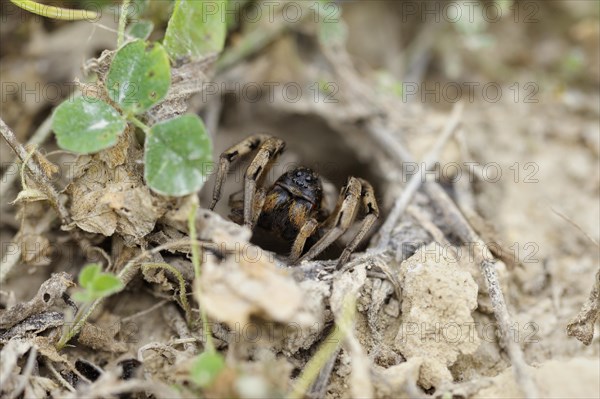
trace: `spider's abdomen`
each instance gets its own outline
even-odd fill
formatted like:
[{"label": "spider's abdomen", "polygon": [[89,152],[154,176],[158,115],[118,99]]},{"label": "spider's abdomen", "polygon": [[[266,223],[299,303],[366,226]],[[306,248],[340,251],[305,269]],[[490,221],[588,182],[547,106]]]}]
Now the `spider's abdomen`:
[{"label": "spider's abdomen", "polygon": [[314,172],[307,168],[298,168],[286,173],[279,178],[268,192],[258,221],[258,225],[279,235],[287,241],[293,241],[301,228],[309,219],[316,216],[322,200],[322,185],[320,180]]}]

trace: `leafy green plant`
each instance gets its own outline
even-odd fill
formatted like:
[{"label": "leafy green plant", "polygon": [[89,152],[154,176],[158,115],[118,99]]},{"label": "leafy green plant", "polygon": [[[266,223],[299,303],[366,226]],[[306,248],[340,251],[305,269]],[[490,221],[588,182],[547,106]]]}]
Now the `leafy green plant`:
[{"label": "leafy green plant", "polygon": [[[122,45],[114,55],[105,80],[105,95],[100,98],[79,97],[60,104],[53,114],[52,125],[60,148],[79,154],[91,154],[113,147],[130,123],[145,132],[145,167],[144,176],[149,187],[160,195],[183,196],[198,191],[207,179],[208,166],[212,161],[212,143],[203,123],[196,115],[185,115],[166,120],[149,127],[143,121],[147,112],[164,100],[171,86],[171,60],[186,59],[198,59],[211,53],[222,51],[225,39],[226,25],[221,12],[214,12],[214,7],[220,7],[223,11],[227,0],[194,0],[177,0],[168,25],[163,45],[146,41],[153,28],[152,24],[142,21],[131,27],[130,34],[139,38]],[[121,11],[119,38],[125,30],[125,12]],[[126,0],[123,4],[123,9],[130,3]]]},{"label": "leafy green plant", "polygon": [[111,273],[101,272],[101,265],[97,264],[87,264],[81,271],[78,278],[79,285],[83,289],[77,292],[73,295],[74,299],[80,302],[90,302],[97,299],[109,296],[120,291],[124,288],[123,282],[118,277]]},{"label": "leafy green plant", "polygon": [[206,180],[206,165],[211,162],[212,144],[201,120],[196,115],[184,115],[165,121],[150,128],[137,118],[164,99],[169,89],[171,72],[168,55],[162,45],[137,39],[126,44],[117,51],[108,72],[106,82],[107,96],[113,101],[114,107],[101,99],[81,97],[61,103],[54,112],[52,123],[60,148],[77,153],[86,154],[109,148],[114,145],[129,123],[133,124],[146,133],[145,151],[148,163],[145,172],[148,185],[155,191],[161,194],[177,196],[187,195],[200,189]]},{"label": "leafy green plant", "polygon": [[76,301],[81,302],[81,306],[74,318],[72,328],[66,326],[60,339],[56,345],[57,350],[61,350],[74,336],[80,332],[89,317],[93,312],[99,303],[105,298],[113,294],[121,291],[125,286],[123,279],[123,275],[125,271],[125,267],[118,276],[111,273],[101,272],[101,265],[97,264],[88,264],[82,268],[77,279],[81,289],[74,293],[73,297]]}]

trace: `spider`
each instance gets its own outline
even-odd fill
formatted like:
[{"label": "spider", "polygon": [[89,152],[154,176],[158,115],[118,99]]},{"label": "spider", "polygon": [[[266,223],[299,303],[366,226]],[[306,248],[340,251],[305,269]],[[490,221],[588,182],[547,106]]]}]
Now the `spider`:
[{"label": "spider", "polygon": [[[338,259],[338,268],[349,259],[351,254],[371,228],[379,215],[379,210],[371,184],[360,178],[350,177],[347,183],[341,190],[334,211],[330,213],[325,209],[322,180],[317,173],[307,167],[298,167],[283,174],[268,188],[260,187],[265,173],[285,148],[285,142],[281,139],[264,134],[250,136],[223,152],[220,156],[218,170],[210,207],[212,211],[220,198],[222,186],[232,163],[258,149],[245,174],[244,180],[243,201],[238,201],[238,215],[243,207],[243,224],[253,230],[257,225],[281,237],[292,246],[287,260],[293,265],[316,257],[352,226],[361,204],[365,212],[360,228]],[[309,248],[304,252],[308,240]]]}]

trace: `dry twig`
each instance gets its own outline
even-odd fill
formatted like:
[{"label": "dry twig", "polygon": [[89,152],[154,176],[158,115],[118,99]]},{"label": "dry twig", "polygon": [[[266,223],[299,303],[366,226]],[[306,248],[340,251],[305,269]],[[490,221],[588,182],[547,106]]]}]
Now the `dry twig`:
[{"label": "dry twig", "polygon": [[600,248],[600,243],[599,243],[585,231],[584,232],[583,228],[576,223],[570,218],[566,215],[553,207],[550,207],[551,211],[560,217],[583,234],[588,240],[592,242],[595,246]]},{"label": "dry twig", "polygon": [[[28,141],[26,146],[29,147],[41,144],[46,140],[49,135],[51,131],[51,116],[48,116],[44,121],[38,128],[31,137]],[[12,185],[16,179],[18,175],[17,173],[13,173],[9,170],[7,170],[2,177],[0,181],[0,195],[6,195]]]},{"label": "dry twig", "polygon": [[0,132],[5,140],[21,161],[26,163],[27,168],[30,172],[34,180],[38,184],[39,188],[47,197],[51,204],[57,211],[63,225],[68,225],[71,221],[70,215],[64,205],[60,200],[59,195],[39,166],[35,161],[30,158],[24,146],[18,142],[14,133],[5,123],[1,118],[0,120]]},{"label": "dry twig", "polygon": [[448,240],[444,234],[437,225],[433,223],[429,217],[422,210],[415,206],[409,206],[407,210],[408,214],[414,218],[428,233],[432,236],[433,240],[441,244],[443,248],[447,248],[452,255],[458,260],[458,254],[452,244]]},{"label": "dry twig", "polygon": [[76,392],[76,391],[72,385],[64,379],[60,373],[55,368],[50,360],[45,360],[45,364],[48,369],[64,388],[71,392]]},{"label": "dry twig", "polygon": [[179,338],[184,339],[194,339],[194,342],[188,342],[184,343],[184,348],[185,352],[191,356],[195,355],[198,351],[197,347],[195,344],[195,339],[192,334],[190,330],[190,324],[183,319],[175,305],[172,303],[162,309],[162,315],[167,324],[176,332]]},{"label": "dry twig", "polygon": [[[392,231],[395,226],[416,192],[424,182],[423,181],[422,167],[417,165],[416,173],[412,176],[405,188],[401,196],[396,202],[386,221],[380,229],[379,241],[377,245],[377,250],[382,251],[389,246]],[[429,170],[433,167],[446,143],[459,125],[464,107],[463,103],[457,103],[453,109],[452,113],[434,146],[426,156],[423,162],[423,168]]]},{"label": "dry twig", "polygon": [[32,346],[29,351],[29,355],[24,370],[20,376],[20,380],[18,385],[9,396],[12,399],[19,397],[26,387],[29,379],[33,371],[37,358],[37,350],[35,346]]}]

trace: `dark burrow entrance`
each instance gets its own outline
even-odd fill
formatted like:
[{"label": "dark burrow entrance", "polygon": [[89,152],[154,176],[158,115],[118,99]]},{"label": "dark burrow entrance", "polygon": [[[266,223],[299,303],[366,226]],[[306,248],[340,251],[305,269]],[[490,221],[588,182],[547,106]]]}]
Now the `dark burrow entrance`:
[{"label": "dark burrow entrance", "polygon": [[[353,176],[365,179],[372,184],[380,207],[381,214],[380,219],[360,245],[357,251],[363,250],[371,237],[377,230],[386,213],[382,200],[385,181],[375,166],[362,160],[339,132],[332,129],[320,118],[313,116],[284,114],[275,116],[271,113],[247,114],[230,110],[223,114],[214,144],[214,156],[215,162],[224,150],[252,134],[265,133],[281,138],[286,142],[286,150],[279,158],[268,173],[263,183],[264,188],[270,186],[281,174],[300,166],[310,167],[324,179],[325,191],[328,195],[327,208],[332,212],[340,189],[347,181],[348,177]],[[244,184],[244,174],[255,152],[232,166],[223,190],[223,196],[214,210],[226,218],[230,214],[229,197],[233,194],[240,199]],[[290,246],[278,237],[257,227],[253,233],[252,242],[260,247],[286,256]],[[336,259],[342,252],[346,244],[353,236],[363,215],[360,211],[353,226],[317,259]],[[201,199],[203,205],[210,203],[215,178],[213,175],[202,190]],[[364,140],[371,140],[365,132]]]}]

